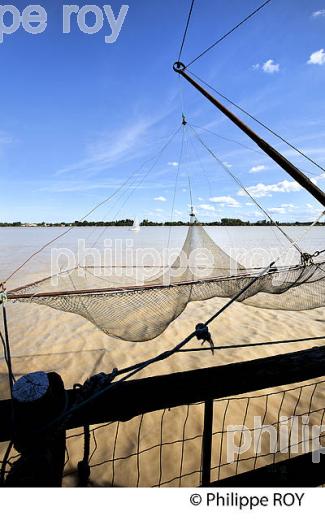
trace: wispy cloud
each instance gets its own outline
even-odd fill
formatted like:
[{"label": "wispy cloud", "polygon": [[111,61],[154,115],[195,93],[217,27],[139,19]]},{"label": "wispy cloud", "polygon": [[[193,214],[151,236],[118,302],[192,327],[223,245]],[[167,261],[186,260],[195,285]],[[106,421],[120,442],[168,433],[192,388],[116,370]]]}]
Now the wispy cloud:
[{"label": "wispy cloud", "polygon": [[[265,196],[271,197],[273,193],[282,193],[297,192],[301,190],[302,188],[297,182],[284,180],[276,184],[269,184],[259,183],[256,185],[248,187],[247,190],[251,195],[257,198],[267,197]],[[247,196],[244,190],[240,189],[242,190],[237,191],[239,196]]]},{"label": "wispy cloud", "polygon": [[7,146],[13,143],[14,143],[14,138],[6,132],[0,130],[0,155],[4,151]]},{"label": "wispy cloud", "polygon": [[215,212],[216,210],[217,209],[213,206],[208,204],[201,204],[196,207],[200,210],[202,210],[210,212]]},{"label": "wispy cloud", "polygon": [[154,200],[155,201],[161,202],[165,202],[168,200],[163,196],[157,196],[159,197],[155,197]]},{"label": "wispy cloud", "polygon": [[85,152],[85,157],[78,161],[59,169],[55,174],[59,176],[67,174],[78,174],[78,178],[82,177],[91,177],[105,170],[110,169],[115,166],[141,157],[148,156],[148,149],[152,147],[154,127],[163,121],[174,110],[170,107],[149,115],[140,115],[133,121],[122,127],[114,128],[102,133],[99,137],[89,144]]},{"label": "wispy cloud", "polygon": [[220,204],[223,206],[225,205],[229,207],[236,207],[240,206],[240,204],[237,200],[230,196],[217,196],[215,197],[211,197],[209,200],[212,202]]},{"label": "wispy cloud", "polygon": [[179,163],[176,161],[172,161],[167,163],[169,165],[167,166],[178,167]]},{"label": "wispy cloud", "polygon": [[278,73],[280,70],[280,65],[275,63],[273,59],[268,59],[262,66],[262,68],[265,73],[271,74]]},{"label": "wispy cloud", "polygon": [[312,13],[312,17],[314,18],[325,17],[325,9],[320,9],[322,10],[318,10]]},{"label": "wispy cloud", "polygon": [[259,63],[252,65],[251,69],[255,71],[260,70],[261,70],[266,73],[271,74],[278,73],[280,70],[280,65],[276,63],[275,63],[273,59],[270,59],[265,62],[266,63],[260,64]]},{"label": "wispy cloud", "polygon": [[249,170],[249,173],[258,173],[263,171],[267,169],[266,168],[265,165],[257,165],[253,167]]},{"label": "wispy cloud", "polygon": [[288,213],[292,213],[296,208],[296,206],[292,204],[281,204],[280,206],[272,208],[268,208],[268,212],[272,214],[279,214],[284,215]]},{"label": "wispy cloud", "polygon": [[125,159],[126,155],[135,150],[148,131],[152,124],[150,121],[140,120],[128,126],[102,136],[98,141],[89,146],[87,157],[78,162],[69,165],[57,171],[57,175],[68,174],[78,172],[78,175],[90,175],[102,171],[111,167],[118,162]]},{"label": "wispy cloud", "polygon": [[321,65],[325,64],[325,53],[323,48],[320,49],[320,50],[313,52],[310,56],[308,62],[307,60],[307,64],[316,64]]}]

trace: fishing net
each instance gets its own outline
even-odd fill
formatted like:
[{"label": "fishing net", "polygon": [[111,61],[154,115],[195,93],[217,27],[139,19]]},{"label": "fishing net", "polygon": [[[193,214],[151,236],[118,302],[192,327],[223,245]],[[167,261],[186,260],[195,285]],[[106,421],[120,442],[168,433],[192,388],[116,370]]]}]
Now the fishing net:
[{"label": "fishing net", "polygon": [[325,305],[325,261],[315,261],[311,259],[301,264],[288,267],[271,267],[266,273],[264,269],[247,269],[228,255],[212,240],[202,226],[194,225],[189,228],[184,245],[179,255],[169,268],[162,269],[158,276],[153,276],[151,268],[142,267],[130,268],[124,267],[116,268],[87,266],[74,269],[9,292],[9,299],[24,302],[32,302],[83,316],[108,335],[129,341],[139,342],[153,339],[162,333],[172,321],[178,317],[190,302],[207,300],[215,297],[232,298],[245,288],[252,279],[257,279],[237,300],[249,305],[271,309],[294,310],[305,310],[317,308]]}]

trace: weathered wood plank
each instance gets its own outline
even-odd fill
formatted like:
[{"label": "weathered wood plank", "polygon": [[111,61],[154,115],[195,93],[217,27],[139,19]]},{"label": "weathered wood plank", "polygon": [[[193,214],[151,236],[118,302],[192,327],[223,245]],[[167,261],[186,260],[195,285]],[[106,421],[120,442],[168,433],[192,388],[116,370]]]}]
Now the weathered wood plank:
[{"label": "weathered wood plank", "polygon": [[[284,385],[298,383],[318,377],[325,376],[325,347],[317,347],[307,350],[221,366],[141,379],[133,381],[127,381],[112,387],[104,394],[89,403],[68,419],[66,429],[76,428],[85,424],[98,424],[111,421],[126,421],[143,413],[195,403],[212,399],[217,399]],[[10,401],[0,401],[0,442],[10,439],[12,434]],[[68,393],[70,401],[73,405],[74,395],[71,389]]]}]

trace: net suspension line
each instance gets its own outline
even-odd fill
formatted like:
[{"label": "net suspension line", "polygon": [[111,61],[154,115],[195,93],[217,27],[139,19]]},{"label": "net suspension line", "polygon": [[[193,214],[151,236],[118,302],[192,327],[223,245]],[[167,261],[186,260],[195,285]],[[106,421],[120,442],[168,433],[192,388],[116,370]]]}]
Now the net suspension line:
[{"label": "net suspension line", "polygon": [[[323,167],[313,159],[274,130],[254,116],[249,112],[238,104],[233,101],[228,97],[216,89],[192,71],[187,70],[189,74],[190,74],[203,84],[232,105],[250,118],[273,135],[279,139],[293,150],[299,154],[306,159],[315,166],[322,171],[325,172],[325,168]],[[263,153],[258,150],[254,150],[257,152],[264,155]],[[239,143],[241,146],[244,146]]]},{"label": "net suspension line", "polygon": [[247,189],[235,175],[231,171],[216,155],[206,144],[197,133],[193,127],[189,125],[195,136],[201,144],[208,152],[218,163],[222,167],[226,173],[230,175],[233,180],[239,185],[250,198],[254,203],[267,217],[278,229],[285,237],[289,241],[291,245],[295,247],[301,256],[303,253],[299,247],[287,234],[272,218],[268,213],[257,201],[250,193]]},{"label": "net suspension line", "polygon": [[[2,281],[2,286],[5,288],[6,283],[16,274],[28,263],[36,256],[59,239],[65,236],[69,233],[75,228],[71,226],[65,232],[61,233],[48,242],[38,249],[31,255],[9,275],[3,283]],[[103,200],[94,207],[83,217],[78,221],[83,222],[92,214],[98,209],[114,198],[124,187],[128,185],[129,181],[134,177],[138,170],[132,173],[111,195]],[[172,135],[162,149],[161,153],[165,150],[174,138],[181,128],[179,127]]]},{"label": "net suspension line", "polygon": [[265,2],[253,11],[237,24],[232,28],[228,31],[216,41],[202,52],[195,58],[190,61],[186,67],[190,66],[219,44],[240,27],[259,12],[261,10],[269,4],[272,0],[266,0]]}]

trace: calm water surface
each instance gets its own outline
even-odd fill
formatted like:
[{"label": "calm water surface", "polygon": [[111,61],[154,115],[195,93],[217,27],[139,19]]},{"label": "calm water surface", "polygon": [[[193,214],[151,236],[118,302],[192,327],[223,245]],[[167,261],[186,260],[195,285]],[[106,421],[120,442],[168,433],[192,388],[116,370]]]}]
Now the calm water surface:
[{"label": "calm water surface", "polygon": [[[107,265],[107,257],[111,262],[111,256],[105,257],[103,251],[112,248],[118,251],[133,250],[147,248],[154,248],[159,254],[168,247],[176,252],[180,250],[185,239],[187,231],[187,227],[143,227],[139,233],[135,233],[126,227],[112,227],[108,228],[74,228],[65,236],[61,238],[30,261],[11,282],[29,281],[50,273],[53,249],[63,248],[75,254],[78,250],[78,240],[83,240],[85,247],[96,247],[104,264]],[[282,255],[279,264],[293,264],[299,262],[299,253],[291,247],[289,242],[275,227],[210,227],[205,228],[213,240],[225,251],[234,258],[249,267],[265,265],[280,254]],[[3,280],[35,251],[64,231],[66,228],[0,228],[0,279]],[[320,226],[309,229],[302,226],[291,226],[283,228],[294,241],[304,236],[298,243],[301,249],[311,253],[317,250],[325,249],[325,227]],[[121,257],[117,254],[117,263]]]}]

